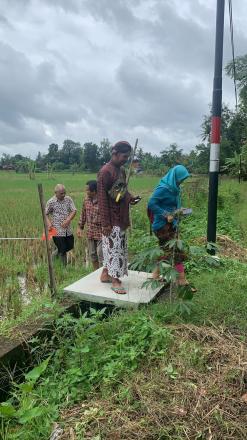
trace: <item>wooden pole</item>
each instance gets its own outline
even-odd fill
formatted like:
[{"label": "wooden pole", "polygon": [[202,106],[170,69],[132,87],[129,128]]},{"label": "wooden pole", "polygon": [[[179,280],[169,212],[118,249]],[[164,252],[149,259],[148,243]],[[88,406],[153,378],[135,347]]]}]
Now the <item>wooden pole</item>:
[{"label": "wooden pole", "polygon": [[48,267],[50,283],[49,287],[51,292],[51,297],[54,297],[56,294],[56,286],[54,272],[53,268],[51,252],[49,244],[48,235],[48,229],[46,216],[45,211],[45,204],[42,184],[38,184],[38,190],[39,196],[42,215],[45,233],[45,237],[47,253]]}]

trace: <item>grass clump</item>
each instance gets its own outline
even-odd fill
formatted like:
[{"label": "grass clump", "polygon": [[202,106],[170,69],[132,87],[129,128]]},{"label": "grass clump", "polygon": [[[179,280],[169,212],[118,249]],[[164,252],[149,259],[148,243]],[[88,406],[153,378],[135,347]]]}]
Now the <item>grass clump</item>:
[{"label": "grass clump", "polygon": [[43,348],[50,357],[30,373],[26,374],[26,383],[17,386],[12,398],[0,407],[3,423],[3,428],[8,434],[8,439],[22,439],[25,432],[25,440],[38,439],[48,438],[52,422],[58,417],[58,411],[62,408],[84,399],[90,394],[100,388],[102,392],[107,394],[113,391],[123,378],[137,369],[142,359],[157,359],[165,354],[172,341],[171,331],[159,325],[147,315],[138,312],[133,314],[122,314],[109,321],[101,321],[103,311],[97,312],[92,310],[90,315],[84,314],[77,320],[68,315],[57,320],[55,333],[50,343],[46,342]]},{"label": "grass clump", "polygon": [[178,325],[170,327],[174,336],[172,345],[166,356],[151,363],[145,362],[133,376],[129,379],[124,378],[115,391],[106,397],[100,393],[92,395],[82,404],[76,405],[62,411],[59,426],[64,430],[61,439],[67,439],[69,434],[74,434],[76,439],[119,439],[123,440],[138,439],[146,440],[169,439],[201,439],[206,440],[210,438],[215,440],[236,439],[246,439],[246,404],[243,397],[246,390],[246,379],[245,364],[247,357],[241,342],[231,334],[223,334],[216,329],[206,327],[202,328],[192,325]]}]

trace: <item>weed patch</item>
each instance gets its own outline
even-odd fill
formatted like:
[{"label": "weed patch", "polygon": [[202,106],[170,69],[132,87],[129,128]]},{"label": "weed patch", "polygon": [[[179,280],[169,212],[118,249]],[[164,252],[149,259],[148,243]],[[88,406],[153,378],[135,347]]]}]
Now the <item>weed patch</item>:
[{"label": "weed patch", "polygon": [[82,403],[62,412],[60,423],[63,433],[60,438],[65,440],[69,433],[74,433],[76,439],[119,439],[123,440],[138,439],[150,440],[163,439],[231,439],[246,439],[246,404],[243,399],[247,387],[245,365],[247,354],[241,342],[229,333],[223,335],[220,330],[209,328],[200,328],[190,325],[179,325],[171,328],[174,335],[174,342],[167,356],[154,362],[145,364],[133,376],[130,380],[123,380],[114,393],[106,398],[100,394],[92,396]]}]

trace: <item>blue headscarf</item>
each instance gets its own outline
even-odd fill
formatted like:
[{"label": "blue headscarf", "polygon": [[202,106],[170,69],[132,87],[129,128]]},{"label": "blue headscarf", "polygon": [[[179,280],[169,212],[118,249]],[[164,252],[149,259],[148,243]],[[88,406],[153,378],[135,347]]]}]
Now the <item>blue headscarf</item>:
[{"label": "blue headscarf", "polygon": [[190,175],[187,169],[182,165],[176,165],[168,171],[168,173],[160,180],[159,187],[165,186],[166,187],[175,195],[177,195],[177,207],[180,208],[181,206],[181,199],[180,194],[181,190],[179,184],[184,180],[190,176]]}]

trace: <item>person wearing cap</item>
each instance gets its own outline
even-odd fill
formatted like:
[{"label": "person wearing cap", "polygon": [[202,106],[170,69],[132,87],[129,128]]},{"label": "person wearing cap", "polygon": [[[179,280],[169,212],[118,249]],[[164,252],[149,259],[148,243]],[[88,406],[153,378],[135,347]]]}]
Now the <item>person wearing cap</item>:
[{"label": "person wearing cap", "polygon": [[47,202],[46,207],[46,213],[47,225],[49,230],[55,228],[58,234],[52,238],[57,249],[54,255],[58,256],[63,264],[66,265],[67,263],[67,253],[74,248],[74,239],[73,232],[71,226],[71,222],[75,216],[77,211],[72,198],[66,195],[66,190],[63,184],[57,184],[54,191],[55,195]]},{"label": "person wearing cap", "polygon": [[[120,278],[128,274],[127,268],[128,262],[127,244],[126,229],[130,226],[129,211],[129,205],[137,203],[137,199],[131,196],[126,187],[126,175],[123,166],[129,159],[131,152],[131,145],[125,141],[118,141],[112,148],[112,159],[99,170],[97,183],[98,191],[98,202],[102,228],[103,268],[101,275],[101,282],[106,283],[112,283],[112,290],[118,294],[126,294],[126,291],[122,285]],[[118,188],[126,188],[120,192]]]}]

